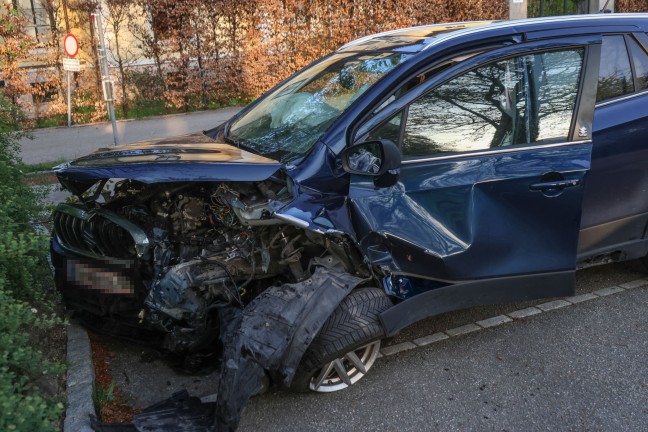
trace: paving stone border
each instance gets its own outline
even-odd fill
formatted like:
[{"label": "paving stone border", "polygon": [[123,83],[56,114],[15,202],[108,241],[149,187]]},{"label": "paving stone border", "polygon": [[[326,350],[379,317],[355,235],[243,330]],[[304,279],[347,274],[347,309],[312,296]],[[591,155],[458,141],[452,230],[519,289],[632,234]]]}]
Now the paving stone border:
[{"label": "paving stone border", "polygon": [[648,286],[648,278],[640,279],[601,289],[590,293],[586,293],[542,303],[502,315],[495,316],[448,330],[442,333],[435,333],[417,338],[417,339],[383,347],[379,357],[390,356],[408,350],[422,347],[448,339],[462,336],[466,334],[476,332],[532,317],[536,315],[550,312],[559,309],[572,306],[583,302],[597,299],[623,292],[627,290]]},{"label": "paving stone border", "polygon": [[501,315],[482,320],[476,322],[477,325],[483,328],[488,328],[493,327],[507,323],[512,321],[512,319],[506,315]]}]

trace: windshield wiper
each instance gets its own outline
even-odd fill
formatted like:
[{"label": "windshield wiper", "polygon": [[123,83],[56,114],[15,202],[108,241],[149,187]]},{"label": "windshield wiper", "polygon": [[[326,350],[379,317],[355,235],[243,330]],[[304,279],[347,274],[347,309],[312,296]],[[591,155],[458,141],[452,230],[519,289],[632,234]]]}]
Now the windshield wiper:
[{"label": "windshield wiper", "polygon": [[261,155],[261,153],[253,147],[244,143],[246,142],[242,139],[237,141],[233,139],[229,136],[224,136],[223,138],[226,143],[233,145],[239,148],[254,154]]},{"label": "windshield wiper", "polygon": [[228,144],[230,144],[239,147],[239,143],[233,139],[228,136],[223,136],[223,140]]}]

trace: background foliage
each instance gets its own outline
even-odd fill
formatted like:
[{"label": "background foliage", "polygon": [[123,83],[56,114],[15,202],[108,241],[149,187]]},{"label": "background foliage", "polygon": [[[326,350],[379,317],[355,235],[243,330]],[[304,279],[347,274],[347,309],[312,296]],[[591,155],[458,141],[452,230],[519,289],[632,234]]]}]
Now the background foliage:
[{"label": "background foliage", "polygon": [[[62,70],[60,41],[67,25],[79,39],[83,69],[74,79],[75,94],[73,114],[76,123],[102,119],[105,112],[98,66],[97,33],[91,16],[100,6],[107,37],[117,94],[117,116],[134,117],[151,114],[213,108],[225,105],[245,104],[300,68],[352,40],[373,33],[411,26],[441,22],[507,18],[507,0],[428,0],[423,7],[420,1],[406,0],[106,0],[67,0],[68,14],[63,13],[63,2],[59,0],[40,0],[55,24],[50,32],[51,44],[28,40],[31,46],[14,52],[13,68],[36,61],[50,74],[39,80],[42,90],[35,100],[39,107],[47,92],[49,109],[36,110],[35,117],[41,126],[65,124],[65,74]],[[22,20],[7,37],[17,41],[29,23]],[[23,91],[30,92],[24,75],[9,80],[13,84],[23,83]],[[53,123],[41,118],[54,115]],[[40,50],[38,55],[34,54],[36,45]]]},{"label": "background foliage", "polygon": [[648,0],[615,0],[616,11],[621,12],[648,12]]},{"label": "background foliage", "polygon": [[[61,37],[70,27],[80,41],[83,70],[75,78],[74,121],[83,122],[104,119],[105,111],[98,65],[97,32],[90,15],[100,9],[106,32],[117,95],[116,106],[118,117],[140,117],[148,115],[219,107],[224,105],[245,104],[297,70],[352,40],[369,34],[417,25],[474,20],[506,19],[509,15],[507,0],[303,0],[66,0],[68,14],[63,13],[63,0],[39,0],[50,18],[49,40],[29,41],[23,37],[25,23],[15,16],[1,17],[0,23],[12,21],[11,32],[0,25],[0,37],[16,42],[12,46],[0,47],[0,58],[6,57],[7,50],[13,52],[13,59],[4,59],[3,73],[10,84],[5,91],[10,97],[20,89],[35,95],[35,117],[42,127],[65,123],[65,74],[61,68]],[[587,0],[529,0],[529,16],[539,16],[541,7],[544,15],[563,14],[566,4],[568,13],[583,13]],[[648,0],[616,0],[616,11],[621,12],[648,11]],[[34,59],[42,66],[36,69],[42,76],[27,89],[25,72],[16,66]]]},{"label": "background foliage", "polygon": [[46,259],[48,241],[46,237],[36,234],[30,223],[42,216],[31,188],[24,183],[18,164],[16,146],[22,124],[22,117],[13,103],[0,92],[0,204],[0,282],[0,431],[43,431],[58,430],[58,423],[63,410],[63,402],[45,397],[40,385],[43,380],[62,373],[62,365],[50,362],[34,347],[39,345],[38,334],[47,336],[47,331],[61,323],[54,313],[51,289],[52,284]]}]

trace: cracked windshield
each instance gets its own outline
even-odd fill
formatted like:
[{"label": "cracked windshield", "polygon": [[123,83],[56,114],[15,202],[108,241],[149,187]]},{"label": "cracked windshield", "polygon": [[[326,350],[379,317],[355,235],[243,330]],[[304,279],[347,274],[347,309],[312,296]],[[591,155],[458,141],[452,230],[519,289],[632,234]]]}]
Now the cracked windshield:
[{"label": "cracked windshield", "polygon": [[304,70],[278,88],[230,127],[228,138],[239,146],[265,156],[285,163],[306,155],[318,139],[339,116],[358,98],[383,76],[411,56],[406,54],[385,53],[369,54],[335,54],[323,61]]}]

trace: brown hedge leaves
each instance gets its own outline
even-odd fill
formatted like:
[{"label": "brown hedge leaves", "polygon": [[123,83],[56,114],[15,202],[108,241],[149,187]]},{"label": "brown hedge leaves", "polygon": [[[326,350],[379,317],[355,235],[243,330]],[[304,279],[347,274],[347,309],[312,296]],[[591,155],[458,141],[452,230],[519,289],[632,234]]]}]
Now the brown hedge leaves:
[{"label": "brown hedge leaves", "polygon": [[[187,110],[212,106],[214,102],[223,103],[254,98],[294,72],[351,40],[370,34],[404,27],[441,22],[505,18],[507,13],[507,1],[431,0],[427,2],[408,0],[144,0],[135,0],[130,7],[131,18],[128,28],[138,41],[140,51],[154,64],[149,70],[159,86],[157,94],[163,95],[168,104]],[[132,88],[131,94],[143,93],[142,89]],[[120,0],[106,0],[110,3]]]}]

